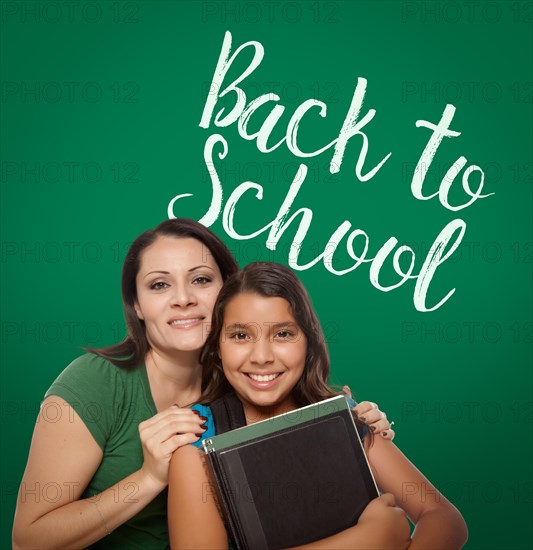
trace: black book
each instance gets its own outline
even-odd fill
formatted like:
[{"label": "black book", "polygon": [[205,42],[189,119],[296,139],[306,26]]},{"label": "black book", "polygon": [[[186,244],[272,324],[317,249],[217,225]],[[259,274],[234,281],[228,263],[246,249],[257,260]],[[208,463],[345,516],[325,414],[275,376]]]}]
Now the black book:
[{"label": "black book", "polygon": [[379,495],[349,406],[344,396],[338,396],[318,403],[204,440],[203,444],[218,490],[219,503],[225,516],[226,524],[235,545],[240,550],[272,550],[297,546],[325,538],[354,525],[369,502]]}]

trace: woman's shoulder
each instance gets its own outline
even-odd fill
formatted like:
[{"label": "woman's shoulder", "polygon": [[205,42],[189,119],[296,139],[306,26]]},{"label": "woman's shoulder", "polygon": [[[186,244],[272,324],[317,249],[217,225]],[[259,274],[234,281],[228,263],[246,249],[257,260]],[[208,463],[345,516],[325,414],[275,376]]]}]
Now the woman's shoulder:
[{"label": "woman's shoulder", "polygon": [[54,396],[72,407],[88,427],[98,444],[103,448],[117,420],[121,415],[120,411],[129,406],[131,401],[137,401],[144,395],[142,381],[136,379],[140,374],[117,367],[110,361],[93,353],[87,353],[75,359],[57,377],[45,394],[44,399]]},{"label": "woman's shoulder", "polygon": [[59,374],[54,383],[60,383],[66,380],[73,380],[88,381],[92,379],[100,380],[105,379],[114,379],[119,375],[118,368],[110,361],[93,353],[86,353],[76,358]]},{"label": "woman's shoulder", "polygon": [[58,378],[65,376],[80,376],[84,378],[92,377],[99,378],[114,378],[137,374],[138,368],[134,367],[123,368],[118,366],[108,359],[94,353],[90,352],[82,355],[73,360],[62,372]]},{"label": "woman's shoulder", "polygon": [[76,358],[71,362],[67,368],[71,367],[74,368],[84,367],[93,368],[98,368],[100,369],[105,368],[109,369],[115,366],[111,361],[95,353],[91,352],[88,352]]},{"label": "woman's shoulder", "polygon": [[107,359],[93,353],[86,353],[72,361],[56,378],[44,396],[57,395],[64,397],[68,394],[78,397],[86,395],[96,398],[100,394],[102,398],[109,393],[115,394],[128,384],[128,379],[139,377],[139,369],[132,368],[124,369],[117,366]]}]

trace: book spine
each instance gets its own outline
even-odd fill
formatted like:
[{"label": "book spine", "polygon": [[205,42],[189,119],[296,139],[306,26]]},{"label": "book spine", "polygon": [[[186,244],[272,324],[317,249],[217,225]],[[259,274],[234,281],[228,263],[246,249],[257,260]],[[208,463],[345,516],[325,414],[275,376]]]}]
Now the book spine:
[{"label": "book spine", "polygon": [[239,529],[234,519],[235,513],[232,513],[232,508],[231,503],[228,497],[231,495],[231,490],[226,481],[225,476],[218,459],[215,449],[211,445],[206,452],[208,460],[211,466],[211,470],[215,483],[217,500],[225,522],[226,528],[229,532],[235,550],[248,550],[244,544],[244,542],[240,534]]}]

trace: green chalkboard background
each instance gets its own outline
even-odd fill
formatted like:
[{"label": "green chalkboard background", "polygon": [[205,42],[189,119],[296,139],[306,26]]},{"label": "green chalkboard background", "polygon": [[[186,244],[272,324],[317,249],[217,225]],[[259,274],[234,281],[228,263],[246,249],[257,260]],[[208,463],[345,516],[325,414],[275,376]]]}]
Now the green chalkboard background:
[{"label": "green chalkboard background", "polygon": [[[275,218],[300,162],[283,146],[268,154],[259,153],[254,142],[242,140],[236,127],[200,129],[199,122],[226,30],[232,32],[234,47],[254,39],[266,48],[262,64],[242,83],[249,100],[273,91],[287,109],[271,139],[283,138],[289,117],[304,100],[314,97],[328,103],[328,115],[322,120],[315,111],[301,123],[301,148],[313,150],[337,137],[359,77],[367,78],[368,86],[361,115],[375,108],[375,118],[364,128],[370,144],[365,169],[372,168],[390,151],[393,155],[370,182],[358,182],[354,172],[362,139],[350,140],[339,174],[328,173],[332,150],[305,160],[310,170],[290,212],[309,207],[314,216],[301,253],[306,262],[323,250],[332,233],[346,220],[368,234],[371,258],[391,235],[416,250],[416,274],[440,229],[457,217],[468,226],[461,247],[437,271],[428,296],[431,305],[455,287],[455,294],[437,311],[421,314],[413,305],[414,280],[386,294],[371,286],[368,263],[339,278],[319,264],[300,274],[312,296],[326,331],[333,360],[333,383],[349,383],[357,399],[374,399],[396,424],[398,445],[462,512],[470,530],[469,549],[531,548],[532,480],[532,142],[532,2],[468,2],[335,1],[265,2],[103,1],[99,2],[3,2],[1,17],[1,169],[2,279],[1,302],[1,548],[8,548],[17,489],[22,475],[38,406],[51,381],[86,346],[111,344],[124,335],[118,278],[127,246],[137,234],[166,218],[168,202],[177,194],[193,193],[176,204],[175,215],[201,219],[210,205],[212,188],[202,156],[205,140],[219,131],[229,143],[225,160],[215,160],[226,198],[242,181],[253,180],[265,189],[262,201],[247,193],[236,206],[235,225],[241,233],[252,233]],[[427,175],[425,192],[434,193],[450,165],[462,155],[485,170],[485,193],[495,193],[456,213],[446,209],[437,200],[419,201],[410,192],[411,175],[431,132],[415,126],[418,119],[438,122],[447,103],[457,107],[451,128],[462,135],[444,140]],[[241,263],[267,258],[285,263],[298,220],[287,229],[275,252],[265,249],[266,234],[238,242],[225,234],[220,217],[211,228],[226,241]],[[342,241],[334,260],[338,270],[353,265]],[[468,199],[456,180],[449,200],[458,205]],[[251,59],[251,52],[242,56],[231,73],[235,78]],[[384,284],[396,282],[389,265],[382,274]],[[234,96],[221,103],[230,108]]]}]

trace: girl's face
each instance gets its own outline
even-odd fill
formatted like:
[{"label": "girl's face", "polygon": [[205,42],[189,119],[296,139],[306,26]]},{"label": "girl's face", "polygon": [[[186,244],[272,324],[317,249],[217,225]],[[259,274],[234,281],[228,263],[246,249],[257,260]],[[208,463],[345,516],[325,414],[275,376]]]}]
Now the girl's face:
[{"label": "girl's face", "polygon": [[292,390],[304,372],[306,353],[306,338],[293,315],[288,302],[280,297],[266,297],[253,293],[244,293],[236,296],[227,305],[224,312],[223,325],[219,341],[219,352],[226,378],[248,410],[252,408],[259,411],[263,407],[269,407],[268,415],[277,414],[294,407]]},{"label": "girl's face", "polygon": [[155,242],[143,251],[139,272],[136,277],[137,299],[135,306],[138,317],[145,322],[147,338],[152,348],[160,353],[171,354],[177,351],[198,351],[205,342],[211,321],[214,303],[222,285],[222,277],[213,256],[204,244],[192,238],[159,237]]}]

